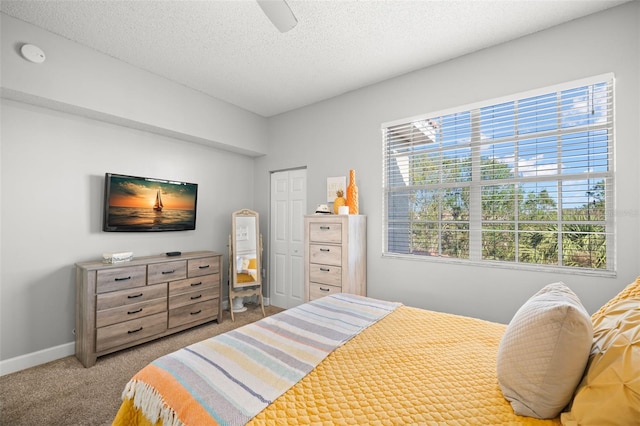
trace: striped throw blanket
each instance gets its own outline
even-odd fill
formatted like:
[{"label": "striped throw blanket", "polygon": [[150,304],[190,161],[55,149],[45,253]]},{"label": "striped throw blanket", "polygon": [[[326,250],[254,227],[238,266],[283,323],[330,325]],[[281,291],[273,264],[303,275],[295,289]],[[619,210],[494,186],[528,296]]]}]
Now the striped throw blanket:
[{"label": "striped throw blanket", "polygon": [[133,400],[134,405],[153,423],[161,419],[164,426],[220,424],[242,426],[310,372],[333,351],[397,308],[401,304],[346,294],[336,294],[312,301],[223,334],[213,337],[157,359],[135,375],[127,385],[122,398]]}]

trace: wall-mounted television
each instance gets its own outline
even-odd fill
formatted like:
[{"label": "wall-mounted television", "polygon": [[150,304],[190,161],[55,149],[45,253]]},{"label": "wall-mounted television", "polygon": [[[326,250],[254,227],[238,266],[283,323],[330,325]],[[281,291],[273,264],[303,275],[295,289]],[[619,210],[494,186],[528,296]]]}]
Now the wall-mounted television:
[{"label": "wall-mounted television", "polygon": [[103,231],[110,232],[182,231],[187,230],[195,230],[198,184],[170,180],[105,173]]}]

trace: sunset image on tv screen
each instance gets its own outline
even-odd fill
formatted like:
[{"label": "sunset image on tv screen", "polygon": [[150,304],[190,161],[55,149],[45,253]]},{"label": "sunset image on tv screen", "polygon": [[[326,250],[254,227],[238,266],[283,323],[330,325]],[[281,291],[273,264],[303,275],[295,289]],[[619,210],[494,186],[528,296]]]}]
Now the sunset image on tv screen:
[{"label": "sunset image on tv screen", "polygon": [[107,189],[108,215],[104,230],[182,230],[195,228],[195,221],[197,190],[197,185],[193,184],[155,179],[115,175],[109,175]]}]

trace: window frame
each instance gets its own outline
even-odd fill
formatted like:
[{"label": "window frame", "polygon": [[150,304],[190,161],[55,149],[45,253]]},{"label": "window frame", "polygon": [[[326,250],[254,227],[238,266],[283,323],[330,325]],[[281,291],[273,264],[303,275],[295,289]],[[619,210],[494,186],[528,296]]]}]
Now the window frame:
[{"label": "window frame", "polygon": [[[615,78],[613,72],[492,99],[383,123],[381,127],[382,137],[382,192],[383,208],[382,233],[382,253],[383,257],[495,267],[514,269],[569,273],[604,276],[615,276],[617,269],[616,261],[615,216],[613,212],[615,197],[615,176],[614,159],[615,137]],[[563,258],[571,254],[562,251],[562,240],[565,230],[559,227],[570,224],[571,220],[563,220],[564,209],[563,200],[557,205],[558,213],[558,264],[535,263],[519,261],[517,251],[514,260],[492,260],[483,258],[482,245],[483,222],[482,215],[482,187],[486,187],[491,181],[481,179],[481,148],[487,144],[482,139],[480,128],[482,125],[478,117],[483,109],[546,95],[557,94],[586,86],[597,85],[605,82],[610,93],[607,98],[610,103],[607,112],[606,138],[607,156],[607,171],[599,173],[587,173],[585,180],[589,181],[601,178],[605,181],[604,216],[602,224],[606,247],[606,266],[602,268],[578,266],[566,266],[562,264]],[[470,131],[469,149],[471,161],[470,180],[435,184],[436,188],[443,190],[447,188],[467,187],[469,192],[468,251],[468,258],[443,257],[441,252],[429,255],[421,254],[394,252],[389,242],[393,217],[397,210],[390,206],[393,190],[389,182],[389,139],[394,140],[395,136],[388,137],[387,133],[388,129],[411,125],[463,113],[474,115],[475,124]],[[555,165],[560,170],[546,182],[554,181],[561,187],[570,180],[560,171],[562,164],[562,157],[558,154]],[[509,179],[496,182],[500,184],[513,184],[519,182],[544,182],[542,178],[529,179],[517,176]],[[408,228],[397,235],[411,239],[411,219],[406,218]],[[443,224],[451,223],[440,216],[433,223],[437,224],[440,233]],[[515,211],[519,211],[517,194],[514,190],[516,197],[513,201],[516,205]],[[406,203],[407,215],[412,210],[408,199]],[[434,187],[417,185],[418,189],[426,190]],[[515,220],[511,222],[514,226],[527,222]],[[514,227],[514,239],[522,231]],[[526,138],[519,134],[511,138],[515,140]],[[561,99],[556,99],[556,105],[561,108]],[[553,130],[557,138],[561,130]],[[406,166],[413,173],[413,166]],[[558,147],[558,151],[568,143]],[[532,138],[538,138],[534,132]],[[423,129],[425,136],[428,131]]]}]

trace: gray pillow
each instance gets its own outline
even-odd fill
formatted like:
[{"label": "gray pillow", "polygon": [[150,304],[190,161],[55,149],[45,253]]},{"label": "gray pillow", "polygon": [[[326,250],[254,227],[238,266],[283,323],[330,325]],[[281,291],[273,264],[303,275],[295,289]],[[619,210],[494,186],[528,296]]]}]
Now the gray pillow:
[{"label": "gray pillow", "polygon": [[592,320],[576,295],[562,281],[546,286],[527,301],[515,314],[500,342],[497,359],[497,377],[504,396],[510,403],[516,414],[544,419],[556,417],[569,402],[583,375],[589,356],[593,338]]}]

